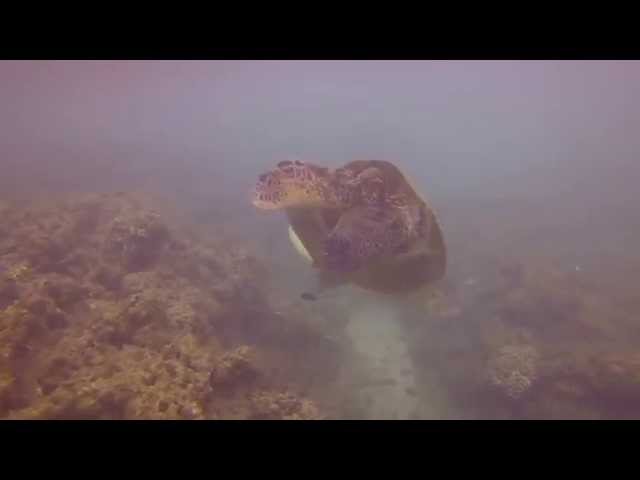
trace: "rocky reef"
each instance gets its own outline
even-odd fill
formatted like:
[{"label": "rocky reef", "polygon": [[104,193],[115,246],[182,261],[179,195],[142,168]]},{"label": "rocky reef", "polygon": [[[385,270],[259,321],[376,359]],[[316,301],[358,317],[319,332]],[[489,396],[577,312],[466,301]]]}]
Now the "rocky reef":
[{"label": "rocky reef", "polygon": [[530,389],[536,379],[538,355],[534,347],[527,345],[507,345],[502,347],[490,357],[487,367],[488,381],[507,396],[514,399],[518,399]]},{"label": "rocky reef", "polygon": [[[312,398],[305,398],[296,380],[304,377],[295,353],[280,352],[273,345],[303,343],[305,338],[323,338],[321,334],[284,312],[274,313],[267,299],[266,270],[260,260],[208,231],[204,234],[153,196],[136,193],[71,195],[28,205],[1,204],[0,271],[0,418],[19,419],[214,419],[235,418],[312,419],[324,416]],[[316,351],[318,358],[336,358],[340,352]]]},{"label": "rocky reef", "polygon": [[[610,262],[603,262],[610,269],[567,266],[553,259],[538,256],[486,262],[482,280],[450,280],[456,287],[440,299],[440,305],[427,305],[406,323],[413,360],[425,377],[436,375],[448,394],[448,400],[463,418],[562,419],[639,418],[640,380],[640,360],[637,353],[640,329],[637,317],[639,307],[637,291],[629,281],[633,267],[628,264],[624,269]],[[456,315],[442,314],[454,311]]]},{"label": "rocky reef", "polygon": [[[28,204],[0,203],[0,419],[286,419],[367,418],[366,406],[355,395],[364,376],[345,331],[348,319],[325,303],[315,306],[293,301],[300,292],[275,300],[272,275],[266,262],[237,240],[223,237],[215,222],[199,225],[174,206],[152,195],[131,192],[62,196]],[[478,277],[456,276],[455,268],[444,283],[396,302],[411,363],[411,395],[424,405],[439,405],[431,417],[536,419],[545,418],[640,418],[639,298],[634,281],[640,261],[620,265],[602,258],[599,266],[578,268],[550,258],[517,256],[512,259],[484,256],[476,254]]]}]

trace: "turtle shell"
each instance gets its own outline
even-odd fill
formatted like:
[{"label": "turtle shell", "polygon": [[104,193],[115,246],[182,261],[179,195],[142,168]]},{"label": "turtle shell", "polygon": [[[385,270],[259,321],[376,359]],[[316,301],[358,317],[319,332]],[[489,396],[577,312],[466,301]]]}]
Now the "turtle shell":
[{"label": "turtle shell", "polygon": [[[410,252],[392,257],[369,263],[359,270],[351,273],[331,273],[331,275],[370,291],[389,294],[410,292],[442,279],[445,275],[447,256],[442,230],[435,212],[402,173],[391,162],[375,161],[355,161],[342,168],[353,168],[356,172],[373,165],[383,169],[390,182],[395,182],[409,201],[416,202],[431,221],[428,238],[420,238],[415,241]],[[328,233],[336,224],[342,212],[338,209],[307,208],[303,209],[287,209],[287,215],[290,223],[289,230],[289,239],[298,253],[323,273],[327,273],[323,266],[323,257],[324,241]]]}]

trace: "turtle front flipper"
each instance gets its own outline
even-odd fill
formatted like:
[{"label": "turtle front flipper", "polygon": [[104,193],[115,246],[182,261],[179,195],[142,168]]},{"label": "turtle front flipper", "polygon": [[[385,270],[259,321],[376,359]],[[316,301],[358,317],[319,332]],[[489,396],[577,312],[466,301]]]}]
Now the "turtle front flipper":
[{"label": "turtle front flipper", "polygon": [[343,214],[338,221],[335,227],[329,234],[325,243],[325,264],[329,270],[345,272],[356,271],[369,262],[390,255],[396,255],[408,250],[410,243],[410,235],[403,218],[402,212],[396,209],[385,207],[378,207],[367,205],[352,208]]},{"label": "turtle front flipper", "polygon": [[339,212],[328,209],[318,209],[290,208],[285,210],[290,224],[289,231],[289,239],[298,252],[303,257],[316,268],[322,268],[324,257],[324,241],[327,237],[332,229],[337,223]]},{"label": "turtle front flipper", "polygon": [[316,284],[314,294],[320,294],[330,289],[337,288],[349,282],[348,277],[339,272],[324,269],[324,247],[323,240],[327,238],[329,231],[329,225],[334,226],[337,221],[338,213],[330,210],[314,210],[288,209],[287,213],[290,223],[288,231],[290,241],[298,253],[310,263],[315,268],[317,273]]}]

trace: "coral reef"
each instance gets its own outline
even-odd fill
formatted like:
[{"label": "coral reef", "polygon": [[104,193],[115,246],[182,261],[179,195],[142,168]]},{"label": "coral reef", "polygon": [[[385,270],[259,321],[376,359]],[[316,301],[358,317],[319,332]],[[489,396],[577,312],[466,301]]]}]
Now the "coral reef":
[{"label": "coral reef", "polygon": [[625,286],[625,282],[622,278],[619,285],[606,288],[598,281],[601,276],[600,272],[582,273],[561,268],[552,262],[531,259],[529,263],[507,264],[501,268],[503,283],[494,293],[495,311],[505,322],[530,329],[550,341],[567,341],[578,336],[597,338],[620,339],[623,328],[636,338],[640,338],[640,328],[633,318],[632,310],[623,307],[627,300],[620,297],[620,292]]},{"label": "coral reef", "polygon": [[[274,277],[262,261],[236,241],[221,236],[218,225],[192,225],[185,215],[152,196],[138,193],[69,195],[28,205],[0,204],[0,418],[21,419],[68,418],[137,419],[309,419],[365,415],[356,401],[354,382],[360,375],[352,346],[344,334],[347,317],[325,303],[292,302],[299,294],[269,288]],[[430,385],[440,385],[444,403],[460,418],[640,418],[640,323],[636,322],[640,303],[634,279],[640,270],[636,261],[620,266],[603,258],[594,271],[536,257],[496,258],[494,245],[485,252],[464,251],[480,270],[453,273],[447,282],[398,302],[416,380],[415,395],[435,391]]]},{"label": "coral reef", "polygon": [[[77,195],[24,206],[2,204],[4,236],[0,237],[0,418],[23,419],[79,418],[124,419],[291,418],[320,418],[316,404],[287,389],[296,374],[290,357],[269,355],[269,345],[260,345],[256,332],[282,343],[296,343],[282,326],[295,320],[272,313],[265,289],[266,271],[261,262],[239,246],[189,227],[170,209],[158,209],[161,202],[151,196],[134,193]],[[280,376],[270,374],[277,365]]]},{"label": "coral reef", "polygon": [[316,406],[310,400],[302,399],[288,392],[280,392],[262,391],[253,395],[252,400],[254,412],[250,418],[255,419],[278,420],[316,420],[322,418]]},{"label": "coral reef", "polygon": [[590,359],[589,369],[585,373],[583,383],[589,386],[592,391],[603,401],[617,404],[617,408],[626,403],[633,410],[637,410],[636,406],[640,398],[640,354],[636,351],[623,351],[621,352],[611,352],[600,355],[593,355]]},{"label": "coral reef", "polygon": [[[629,266],[621,270],[616,280],[612,271],[561,268],[560,264],[549,259],[521,258],[515,261],[502,260],[494,262],[495,276],[486,275],[481,285],[465,285],[462,280],[458,289],[461,314],[455,322],[438,322],[439,315],[433,311],[429,322],[417,321],[410,326],[415,330],[410,336],[414,361],[425,368],[437,369],[451,396],[451,402],[472,417],[511,418],[640,418],[639,360],[635,350],[640,337],[640,326],[637,322],[638,298],[625,273],[634,269]],[[466,351],[453,348],[460,340],[459,323],[463,323],[467,343]],[[486,367],[481,374],[475,366],[480,363]],[[480,354],[486,359],[479,363]]]},{"label": "coral reef", "polygon": [[487,363],[487,373],[489,382],[494,386],[498,388],[507,396],[514,399],[518,399],[530,389],[536,379],[537,373],[537,364],[539,355],[534,347],[530,345],[506,345],[501,348],[491,356]]},{"label": "coral reef", "polygon": [[247,346],[240,346],[234,350],[226,353],[218,359],[209,377],[210,384],[214,389],[228,387],[240,382],[250,380],[258,374],[258,370],[251,357],[251,349]]}]

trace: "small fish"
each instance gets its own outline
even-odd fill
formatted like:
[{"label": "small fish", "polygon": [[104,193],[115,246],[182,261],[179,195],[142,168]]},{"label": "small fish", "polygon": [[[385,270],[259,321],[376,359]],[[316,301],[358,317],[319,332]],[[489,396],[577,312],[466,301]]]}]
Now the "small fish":
[{"label": "small fish", "polygon": [[304,292],[299,296],[303,299],[309,301],[315,301],[321,299],[329,299],[343,296],[344,292],[328,292],[316,293],[308,292]]},{"label": "small fish", "polygon": [[305,300],[311,301],[315,301],[318,299],[317,295],[314,294],[309,292],[305,292],[301,294],[301,298]]},{"label": "small fish", "polygon": [[406,387],[405,390],[405,392],[409,395],[414,397],[417,396],[417,392],[415,388],[411,387]]}]

